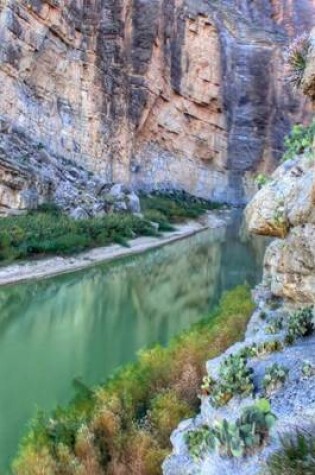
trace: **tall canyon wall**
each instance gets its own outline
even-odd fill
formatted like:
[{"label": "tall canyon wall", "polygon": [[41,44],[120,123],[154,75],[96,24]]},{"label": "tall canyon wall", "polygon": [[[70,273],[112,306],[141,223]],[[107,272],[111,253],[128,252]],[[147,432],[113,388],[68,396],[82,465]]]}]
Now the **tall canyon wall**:
[{"label": "tall canyon wall", "polygon": [[169,187],[180,188],[202,197],[235,203],[244,202],[250,190],[250,177],[254,172],[273,169],[281,154],[283,138],[293,121],[307,120],[308,106],[302,98],[293,92],[285,80],[284,51],[291,37],[312,27],[315,10],[315,0],[22,0],[0,0],[0,172],[0,181],[8,181],[16,162],[22,161],[26,168],[25,147],[30,155],[42,149],[57,159],[62,157],[95,172],[106,182],[125,182],[145,189]]}]

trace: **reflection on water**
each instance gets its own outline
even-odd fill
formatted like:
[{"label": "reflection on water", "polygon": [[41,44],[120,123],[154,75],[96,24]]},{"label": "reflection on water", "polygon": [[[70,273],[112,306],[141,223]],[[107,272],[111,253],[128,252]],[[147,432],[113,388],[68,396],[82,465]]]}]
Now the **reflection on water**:
[{"label": "reflection on water", "polygon": [[224,290],[246,281],[253,285],[259,280],[264,245],[259,245],[240,236],[238,216],[227,229],[209,230],[190,238],[140,256],[49,280],[0,289],[0,469],[5,467],[16,450],[17,444],[36,408],[51,409],[58,404],[66,403],[72,395],[72,381],[75,376],[90,384],[95,384],[103,380],[119,366],[134,359],[138,350],[156,342],[166,343],[172,337],[208,313]]}]

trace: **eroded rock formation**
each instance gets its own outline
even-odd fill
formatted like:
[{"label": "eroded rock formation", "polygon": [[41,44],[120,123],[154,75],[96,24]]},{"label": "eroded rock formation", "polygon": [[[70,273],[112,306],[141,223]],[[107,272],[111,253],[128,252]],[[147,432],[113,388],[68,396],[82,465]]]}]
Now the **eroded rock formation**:
[{"label": "eroded rock formation", "polygon": [[[63,157],[95,172],[107,182],[124,182],[143,188],[167,187],[182,188],[199,196],[238,203],[245,200],[252,171],[273,169],[281,152],[282,140],[292,121],[304,118],[305,104],[291,90],[284,80],[283,53],[289,38],[311,26],[315,9],[313,0],[238,1],[168,0],[71,0],[0,0],[0,115],[7,134],[24,134],[35,149],[39,144],[55,158]],[[16,159],[3,147],[2,152],[12,161]]]},{"label": "eroded rock formation", "polygon": [[286,298],[300,303],[315,302],[315,175],[313,158],[308,155],[283,164],[274,174],[271,182],[263,187],[248,206],[246,212],[249,228],[252,233],[280,237],[271,243],[265,255],[264,276],[264,285],[270,289],[273,295]]}]

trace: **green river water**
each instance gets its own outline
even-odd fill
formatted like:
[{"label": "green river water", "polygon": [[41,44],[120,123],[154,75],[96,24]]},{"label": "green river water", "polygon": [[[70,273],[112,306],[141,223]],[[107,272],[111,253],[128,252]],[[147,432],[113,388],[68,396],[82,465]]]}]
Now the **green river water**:
[{"label": "green river water", "polygon": [[246,281],[253,285],[261,278],[261,265],[265,245],[263,240],[242,238],[240,231],[240,218],[238,213],[227,228],[206,231],[194,236],[142,255],[95,267],[87,270],[42,281],[0,288],[0,474],[5,473],[31,418],[38,409],[50,410],[58,404],[66,404],[73,395],[73,379],[79,377],[87,384],[100,383],[118,367],[135,359],[137,351],[156,342],[167,344],[169,339],[206,315],[216,303],[223,291]]}]

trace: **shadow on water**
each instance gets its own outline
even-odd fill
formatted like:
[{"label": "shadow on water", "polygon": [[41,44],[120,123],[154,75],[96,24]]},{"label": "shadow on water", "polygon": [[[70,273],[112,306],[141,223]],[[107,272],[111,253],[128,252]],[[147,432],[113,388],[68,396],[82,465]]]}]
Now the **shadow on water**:
[{"label": "shadow on water", "polygon": [[0,289],[0,378],[2,382],[0,394],[0,470],[5,469],[16,451],[18,442],[25,431],[26,424],[34,414],[37,407],[50,410],[58,404],[66,404],[73,394],[72,380],[80,376],[87,384],[95,384],[103,380],[119,366],[134,359],[138,350],[158,342],[165,344],[174,336],[207,314],[216,303],[223,291],[246,281],[252,285],[259,281],[265,244],[263,240],[246,238],[240,231],[241,214],[237,213],[227,228],[205,231],[197,235],[159,249],[137,256],[69,275]]}]

